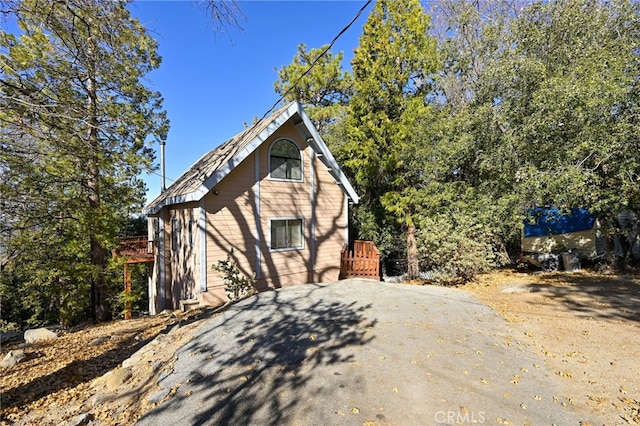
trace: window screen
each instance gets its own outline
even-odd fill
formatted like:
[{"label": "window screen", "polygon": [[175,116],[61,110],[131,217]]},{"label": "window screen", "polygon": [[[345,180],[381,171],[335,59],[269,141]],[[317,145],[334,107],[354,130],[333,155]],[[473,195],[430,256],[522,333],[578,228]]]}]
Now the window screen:
[{"label": "window screen", "polygon": [[279,219],[271,221],[271,249],[278,249],[299,248],[303,247],[303,231],[302,219]]}]

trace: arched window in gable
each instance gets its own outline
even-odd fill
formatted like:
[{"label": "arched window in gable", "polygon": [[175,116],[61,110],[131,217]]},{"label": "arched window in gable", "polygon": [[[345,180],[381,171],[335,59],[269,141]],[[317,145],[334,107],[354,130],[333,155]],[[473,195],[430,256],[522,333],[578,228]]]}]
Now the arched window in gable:
[{"label": "arched window in gable", "polygon": [[270,177],[274,179],[290,180],[297,181],[302,181],[302,158],[301,153],[297,145],[293,142],[287,139],[280,139],[273,143],[270,148],[269,161]]}]

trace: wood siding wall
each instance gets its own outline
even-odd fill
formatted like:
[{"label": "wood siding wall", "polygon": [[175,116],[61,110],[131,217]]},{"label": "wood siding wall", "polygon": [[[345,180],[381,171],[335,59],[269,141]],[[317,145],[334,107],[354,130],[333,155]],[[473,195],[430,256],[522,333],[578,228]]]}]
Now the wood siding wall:
[{"label": "wood siding wall", "polygon": [[316,180],[315,185],[315,214],[316,260],[314,281],[321,282],[329,282],[338,280],[340,270],[340,252],[346,241],[346,229],[348,216],[346,198],[340,187],[319,160],[315,159]]},{"label": "wood siding wall", "polygon": [[[258,289],[275,288],[311,282],[327,282],[338,280],[340,261],[340,251],[345,241],[346,224],[347,218],[345,195],[317,158],[312,161],[312,150],[301,137],[293,125],[288,123],[283,126],[215,187],[217,194],[213,191],[206,195],[205,200],[207,239],[207,292],[200,293],[202,303],[217,305],[227,300],[222,276],[210,267],[218,261],[226,259],[227,254],[232,247],[241,270],[247,276],[256,276]],[[273,142],[283,137],[295,142],[302,151],[303,163],[303,182],[274,180],[269,178],[269,148]],[[302,218],[304,222],[304,248],[278,251],[270,250],[270,221],[275,218]],[[256,236],[259,236],[259,261],[256,249]]]},{"label": "wood siding wall", "polygon": [[206,304],[217,306],[227,300],[224,290],[224,284],[222,276],[210,267],[220,260],[225,260],[229,251],[233,248],[234,256],[243,274],[251,277],[254,273],[256,255],[255,250],[255,195],[253,156],[251,156],[238,166],[210,192],[205,196],[207,259],[207,292],[201,293],[201,301]]},{"label": "wood siding wall", "polygon": [[[256,276],[258,289],[275,288],[311,282],[330,282],[338,279],[340,270],[340,253],[346,237],[347,213],[346,195],[290,122],[283,125],[251,155],[238,165],[199,202],[193,202],[164,208],[160,213],[163,223],[162,236],[156,245],[156,261],[150,286],[151,312],[156,313],[166,308],[179,309],[181,300],[195,298],[207,305],[219,305],[227,301],[222,275],[212,269],[212,265],[226,258],[231,249],[243,275]],[[296,143],[302,152],[303,178],[301,182],[277,180],[269,178],[269,151],[271,144],[281,138],[286,138]],[[270,250],[270,220],[279,218],[303,218],[304,247],[300,249]],[[178,219],[181,228],[179,247],[173,248],[172,219]],[[205,213],[205,237],[201,240],[200,214],[202,206]],[[190,220],[192,224],[192,241],[190,245],[188,227]],[[206,278],[206,292],[200,289],[202,280]],[[163,273],[165,286],[160,285]],[[207,247],[201,247],[204,240]]]},{"label": "wood siding wall", "polygon": [[[305,283],[311,281],[308,270],[311,266],[311,230],[312,224],[310,186],[311,178],[310,149],[306,144],[292,125],[288,124],[281,127],[280,131],[266,143],[262,144],[259,150],[260,166],[260,197],[261,229],[262,233],[261,244],[262,261],[261,270],[264,281],[261,285],[278,288],[299,283]],[[282,138],[286,138],[294,142],[302,150],[303,170],[303,182],[273,180],[269,178],[269,149],[273,141]],[[280,251],[270,251],[270,221],[275,218],[303,218],[304,248]]]}]

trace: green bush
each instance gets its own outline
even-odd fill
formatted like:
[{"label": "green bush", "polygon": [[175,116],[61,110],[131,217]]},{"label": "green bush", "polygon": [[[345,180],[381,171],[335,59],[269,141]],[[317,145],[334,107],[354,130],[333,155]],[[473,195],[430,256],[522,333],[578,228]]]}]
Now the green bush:
[{"label": "green bush", "polygon": [[500,239],[491,227],[482,223],[471,215],[459,214],[448,216],[442,215],[424,219],[420,229],[416,234],[421,270],[430,271],[435,282],[446,285],[466,283],[474,279],[476,275],[487,272],[508,262],[508,256],[501,248]]},{"label": "green bush", "polygon": [[255,279],[244,276],[240,270],[236,261],[233,256],[233,248],[228,254],[226,260],[219,260],[216,264],[212,265],[212,269],[219,272],[223,275],[225,286],[225,291],[229,299],[233,301],[249,296],[255,293],[254,285]]}]

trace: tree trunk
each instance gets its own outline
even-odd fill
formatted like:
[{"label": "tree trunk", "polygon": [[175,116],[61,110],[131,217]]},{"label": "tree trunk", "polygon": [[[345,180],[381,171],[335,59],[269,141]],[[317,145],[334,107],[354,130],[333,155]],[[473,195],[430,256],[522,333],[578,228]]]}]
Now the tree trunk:
[{"label": "tree trunk", "polygon": [[91,252],[91,264],[95,267],[96,271],[91,283],[92,290],[93,312],[93,318],[95,322],[103,322],[111,319],[111,314],[105,280],[105,258],[104,249],[96,238],[94,232],[91,232],[90,238]]},{"label": "tree trunk", "polygon": [[419,264],[417,246],[415,236],[415,225],[412,224],[407,226],[407,256],[408,264],[407,279],[412,280],[419,278]]},{"label": "tree trunk", "polygon": [[[88,119],[87,142],[91,148],[90,157],[87,168],[89,178],[87,182],[89,213],[91,215],[89,233],[91,256],[91,263],[94,267],[94,275],[91,282],[93,309],[93,318],[96,323],[110,320],[111,316],[107,288],[105,280],[106,261],[105,250],[97,236],[97,229],[101,228],[101,223],[92,223],[96,220],[101,221],[99,213],[101,207],[100,186],[100,171],[97,157],[99,153],[97,106],[97,99],[96,78],[90,68],[87,80],[87,113]],[[93,51],[92,46],[93,40],[89,38],[88,54],[91,58]]]}]

